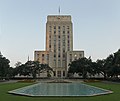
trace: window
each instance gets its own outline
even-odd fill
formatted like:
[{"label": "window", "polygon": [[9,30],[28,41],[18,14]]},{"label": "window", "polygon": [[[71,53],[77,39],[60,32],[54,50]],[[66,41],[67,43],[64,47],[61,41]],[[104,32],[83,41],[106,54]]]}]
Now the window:
[{"label": "window", "polygon": [[65,76],[65,71],[63,71],[63,76]]},{"label": "window", "polygon": [[51,45],[49,45],[49,48],[51,48]]},{"label": "window", "polygon": [[75,61],[77,59],[77,55],[75,53],[74,57]]},{"label": "window", "polygon": [[79,54],[80,58],[82,57],[82,54]]},{"label": "window", "polygon": [[39,58],[37,58],[37,61],[39,61]]},{"label": "window", "polygon": [[49,26],[50,32],[51,30],[51,26]]},{"label": "window", "polygon": [[60,31],[57,32],[60,34]]},{"label": "window", "polygon": [[68,43],[69,45],[69,41],[68,39]]},{"label": "window", "polygon": [[54,54],[54,59],[56,56],[56,54]]},{"label": "window", "polygon": [[37,61],[39,61],[39,55],[38,53],[36,59],[37,57]]},{"label": "window", "polygon": [[57,71],[57,76],[60,77],[61,77],[61,71]]},{"label": "window", "polygon": [[63,58],[65,58],[65,54],[63,54]]},{"label": "window", "polygon": [[54,47],[56,47],[56,40],[54,40]]},{"label": "window", "polygon": [[67,29],[69,29],[69,26],[67,26]]},{"label": "window", "polygon": [[47,54],[47,60],[49,60],[49,54]]},{"label": "window", "polygon": [[63,42],[63,46],[65,46],[65,42]]},{"label": "window", "polygon": [[54,70],[53,72],[54,76],[56,76],[56,72]]},{"label": "window", "polygon": [[44,54],[42,54],[42,57],[44,57]]},{"label": "window", "polygon": [[56,50],[54,49],[55,54],[56,52]]},{"label": "window", "polygon": [[44,54],[42,54],[42,61],[44,61]]},{"label": "window", "polygon": [[54,50],[56,50],[56,45],[54,45]]},{"label": "window", "polygon": [[56,59],[54,59],[54,66],[56,66]]},{"label": "window", "polygon": [[56,44],[56,40],[54,40],[54,44]]},{"label": "window", "polygon": [[68,34],[68,38],[69,40],[69,36]]},{"label": "window", "polygon": [[49,40],[49,44],[51,44],[51,40]]},{"label": "window", "polygon": [[63,26],[63,30],[65,30],[65,26]]},{"label": "window", "polygon": [[70,54],[70,62],[72,62],[72,54]]},{"label": "window", "polygon": [[60,48],[57,50],[60,51]]},{"label": "window", "polygon": [[63,48],[63,52],[65,52],[65,48]]},{"label": "window", "polygon": [[62,67],[65,67],[65,60],[63,60],[62,63]]},{"label": "window", "polygon": [[62,61],[58,60],[58,67],[61,67],[61,62]]},{"label": "window", "polygon": [[39,57],[39,54],[37,54],[37,57]]},{"label": "window", "polygon": [[60,48],[60,42],[59,40],[58,45]]},{"label": "window", "polygon": [[65,42],[65,35],[63,35],[63,39]]},{"label": "window", "polygon": [[49,26],[49,31],[51,34],[51,26]]},{"label": "window", "polygon": [[54,26],[54,29],[56,29],[56,26]]},{"label": "window", "polygon": [[60,26],[58,26],[58,29],[60,29]]},{"label": "window", "polygon": [[60,35],[58,35],[58,38],[60,38]]},{"label": "window", "polygon": [[60,59],[60,54],[58,56]]}]

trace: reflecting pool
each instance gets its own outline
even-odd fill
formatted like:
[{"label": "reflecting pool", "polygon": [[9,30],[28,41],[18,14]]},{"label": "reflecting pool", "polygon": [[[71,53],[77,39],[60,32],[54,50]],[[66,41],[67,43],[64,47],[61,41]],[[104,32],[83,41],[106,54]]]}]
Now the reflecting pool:
[{"label": "reflecting pool", "polygon": [[31,96],[92,96],[106,94],[112,93],[112,91],[107,90],[100,88],[84,84],[80,83],[38,83],[36,84],[24,87],[10,91],[9,92],[9,93],[22,95]]}]

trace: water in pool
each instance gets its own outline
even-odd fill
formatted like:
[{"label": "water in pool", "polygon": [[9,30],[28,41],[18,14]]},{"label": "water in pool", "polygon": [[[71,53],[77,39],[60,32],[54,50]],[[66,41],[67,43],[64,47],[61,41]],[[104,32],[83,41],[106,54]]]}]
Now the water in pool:
[{"label": "water in pool", "polygon": [[39,83],[37,84],[36,84],[29,86],[21,88],[15,90],[9,91],[9,93],[16,94],[31,96],[92,96],[96,95],[107,94],[112,93],[112,91],[107,90],[96,87],[90,86],[85,84],[79,83]]}]

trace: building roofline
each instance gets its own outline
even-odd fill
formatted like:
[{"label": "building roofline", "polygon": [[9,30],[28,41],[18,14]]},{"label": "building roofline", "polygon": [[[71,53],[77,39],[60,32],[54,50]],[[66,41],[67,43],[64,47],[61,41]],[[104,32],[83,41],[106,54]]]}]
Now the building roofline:
[{"label": "building roofline", "polygon": [[72,16],[70,15],[49,15],[46,17],[50,16],[54,16],[52,17],[57,16]]}]

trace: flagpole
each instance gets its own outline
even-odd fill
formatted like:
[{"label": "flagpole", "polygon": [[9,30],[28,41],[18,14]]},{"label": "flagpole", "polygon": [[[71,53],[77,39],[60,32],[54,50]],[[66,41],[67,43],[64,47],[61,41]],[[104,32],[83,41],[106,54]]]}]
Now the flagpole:
[{"label": "flagpole", "polygon": [[59,7],[59,16],[60,14],[60,5]]}]

